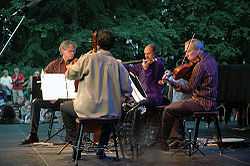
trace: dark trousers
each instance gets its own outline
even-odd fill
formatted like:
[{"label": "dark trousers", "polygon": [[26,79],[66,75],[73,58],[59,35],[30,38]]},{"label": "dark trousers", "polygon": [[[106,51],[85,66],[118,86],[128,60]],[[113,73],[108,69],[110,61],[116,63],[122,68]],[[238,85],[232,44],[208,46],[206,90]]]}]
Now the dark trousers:
[{"label": "dark trousers", "polygon": [[33,134],[37,134],[39,125],[40,118],[40,114],[41,108],[48,108],[60,110],[59,109],[60,104],[58,102],[52,103],[49,101],[45,101],[41,99],[35,99],[32,101],[31,110],[31,133]]},{"label": "dark trousers", "polygon": [[165,107],[164,110],[162,117],[162,131],[161,136],[163,140],[161,141],[166,141],[170,136],[172,137],[176,137],[182,139],[184,139],[184,131],[183,122],[183,117],[191,116],[194,112],[201,111],[203,110],[203,107],[199,104],[191,99],[181,101],[172,103]]},{"label": "dark trousers", "polygon": [[[75,137],[76,135],[76,124],[75,119],[78,117],[75,111],[74,112],[73,101],[68,101],[61,104],[60,109],[62,111],[62,115],[64,123],[66,130],[66,134],[71,137]],[[109,138],[112,131],[112,127],[111,124],[107,123],[109,124],[102,124],[101,128],[101,132],[99,144],[99,147],[104,147],[102,146],[108,145]]]}]

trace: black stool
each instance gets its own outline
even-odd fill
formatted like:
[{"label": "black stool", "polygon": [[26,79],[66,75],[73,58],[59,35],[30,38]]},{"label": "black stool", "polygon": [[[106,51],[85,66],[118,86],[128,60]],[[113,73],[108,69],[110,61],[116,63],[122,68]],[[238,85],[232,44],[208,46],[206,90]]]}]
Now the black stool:
[{"label": "black stool", "polygon": [[[84,125],[90,123],[107,124],[111,124],[112,128],[112,134],[113,134],[112,138],[113,138],[116,155],[116,160],[119,160],[118,147],[116,131],[116,124],[118,123],[119,119],[119,117],[106,117],[94,118],[85,117],[81,118],[77,118],[76,121],[79,125],[80,125],[78,134],[77,139],[76,146],[72,147],[76,150],[75,151],[77,153],[72,155],[75,155],[75,165],[77,166],[78,164],[78,156],[80,156],[81,151],[82,151],[85,149],[81,148],[81,146],[83,138],[83,133],[86,125]],[[74,153],[74,150],[73,152]]]},{"label": "black stool", "polygon": [[217,144],[219,148],[220,154],[221,156],[222,152],[222,142],[221,131],[219,125],[219,118],[218,120],[219,112],[217,111],[215,111],[211,110],[213,111],[208,111],[194,112],[194,114],[193,115],[196,121],[194,137],[194,144],[197,145],[197,139],[199,130],[199,126],[201,119],[201,118],[205,118],[207,121],[212,120],[210,121],[214,121],[214,125],[217,131]]}]

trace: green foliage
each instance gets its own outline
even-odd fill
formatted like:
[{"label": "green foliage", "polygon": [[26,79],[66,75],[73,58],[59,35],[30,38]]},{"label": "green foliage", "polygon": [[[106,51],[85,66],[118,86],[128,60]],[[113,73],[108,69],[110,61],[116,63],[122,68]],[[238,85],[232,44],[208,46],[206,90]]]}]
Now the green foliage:
[{"label": "green foliage", "polygon": [[[190,39],[193,33],[196,33],[196,37],[204,41],[207,49],[215,55],[219,61],[226,61],[229,63],[241,62],[244,58],[250,64],[249,50],[250,40],[249,33],[250,29],[249,24],[250,20],[249,1],[243,0],[229,1],[231,0],[217,1],[202,0],[198,1],[189,0],[185,1],[177,0],[172,1],[168,0],[155,1],[151,0],[144,0],[140,1],[130,0],[94,0],[90,1],[82,0],[62,0],[58,1],[54,0],[45,0],[25,12],[26,17],[11,41],[0,60],[1,65],[11,69],[14,66],[10,64],[42,68],[51,60],[59,56],[58,47],[61,41],[65,39],[70,39],[76,41],[78,45],[77,56],[89,50],[91,46],[91,31],[98,28],[103,28],[110,29],[114,32],[116,39],[115,47],[112,50],[115,57],[124,60],[130,60],[138,57],[133,56],[134,51],[130,44],[126,43],[128,39],[132,40],[134,44],[138,44],[139,53],[142,57],[144,45],[153,42],[159,47],[159,51],[161,55],[167,58],[171,56],[181,57],[183,53],[183,44],[186,40]],[[10,15],[24,5],[26,1],[14,0],[10,0],[10,3],[4,3],[4,8],[0,9],[0,14],[9,19],[5,24],[12,32],[21,19],[21,14],[11,17]],[[3,39],[6,43],[7,33],[3,31]],[[2,41],[1,48],[4,45]]]},{"label": "green foliage", "polygon": [[192,33],[196,33],[196,37],[204,41],[207,46],[207,49],[211,52],[217,57],[219,61],[226,61],[229,63],[241,63],[246,58],[250,64],[249,51],[249,47],[250,43],[249,36],[249,23],[245,23],[249,21],[249,1],[235,1],[233,2],[229,0],[223,1],[213,1],[213,2],[206,0],[194,1],[190,0],[183,2],[184,1],[174,0],[176,1],[162,0],[162,15],[161,20],[166,28],[170,28],[176,30],[179,37],[182,41],[176,41],[179,42],[183,42],[183,40],[186,40],[192,36]]}]

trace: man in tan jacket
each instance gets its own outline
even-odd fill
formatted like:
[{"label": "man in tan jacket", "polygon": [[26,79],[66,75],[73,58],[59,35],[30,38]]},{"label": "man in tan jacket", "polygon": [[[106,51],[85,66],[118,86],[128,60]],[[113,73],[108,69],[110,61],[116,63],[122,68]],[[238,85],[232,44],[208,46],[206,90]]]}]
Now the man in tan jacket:
[{"label": "man in tan jacket", "polygon": [[[108,116],[111,117],[119,117],[121,114],[121,96],[127,93],[130,94],[132,91],[130,84],[128,71],[126,69],[119,61],[112,56],[111,52],[107,51],[113,46],[113,38],[111,32],[106,30],[102,30],[97,32],[97,52],[91,51],[81,56],[75,64],[71,64],[67,65],[67,70],[65,74],[68,79],[76,80],[80,80],[79,84],[76,98],[72,101],[65,102],[61,106],[61,110],[63,114],[63,119],[65,126],[67,135],[72,138],[71,139],[74,143],[76,134],[76,130],[75,117],[88,117],[92,118]],[[111,127],[104,125],[106,126],[102,126],[100,139],[99,143],[99,147],[102,147],[108,144],[109,138],[111,131]],[[99,151],[97,154],[99,158],[105,157],[104,151]]]}]

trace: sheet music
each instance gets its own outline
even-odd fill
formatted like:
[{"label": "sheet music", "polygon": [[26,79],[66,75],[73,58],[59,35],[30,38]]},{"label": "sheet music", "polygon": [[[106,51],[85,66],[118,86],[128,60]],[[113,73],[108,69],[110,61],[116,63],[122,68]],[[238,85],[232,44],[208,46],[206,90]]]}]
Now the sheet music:
[{"label": "sheet music", "polygon": [[46,74],[42,73],[41,76],[41,85],[43,100],[50,100],[67,99],[71,99],[75,98],[76,95],[74,83],[74,80],[67,80],[64,74]]},{"label": "sheet music", "polygon": [[130,75],[129,79],[131,80],[131,84],[132,90],[133,88],[132,95],[133,97],[136,102],[139,102],[146,99],[146,94],[141,86],[141,85],[138,79],[133,73],[129,73]]}]

